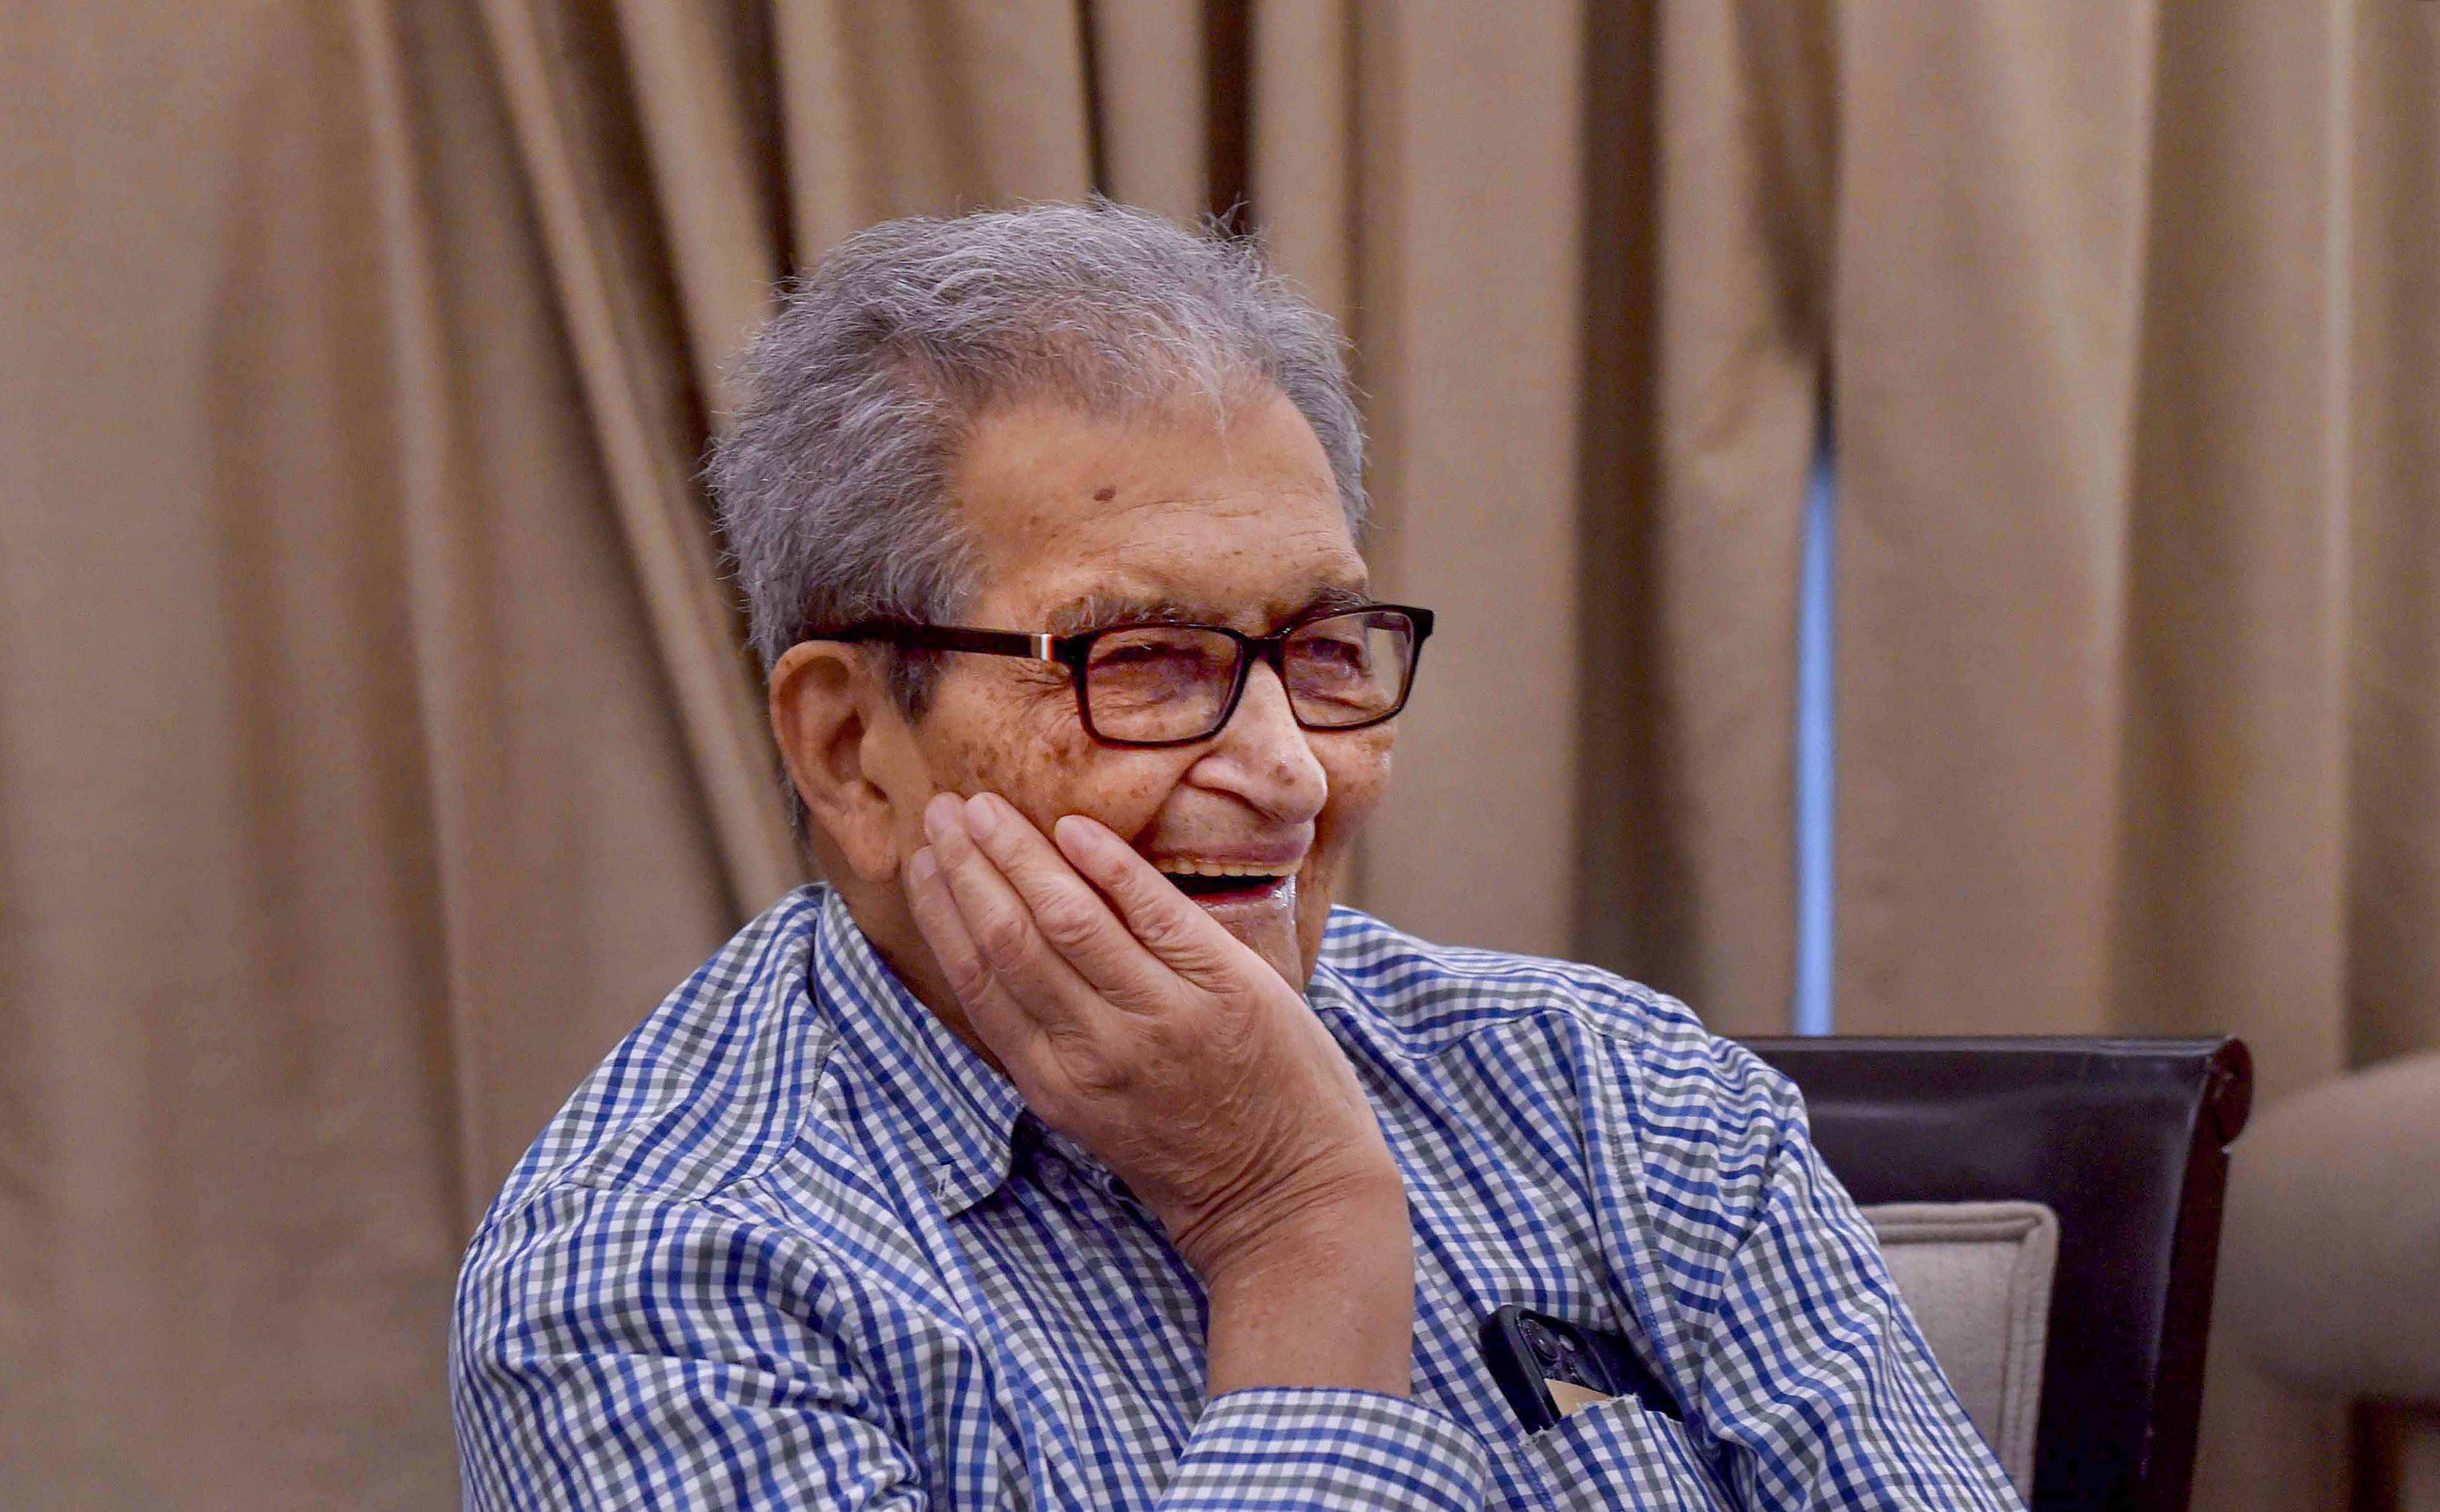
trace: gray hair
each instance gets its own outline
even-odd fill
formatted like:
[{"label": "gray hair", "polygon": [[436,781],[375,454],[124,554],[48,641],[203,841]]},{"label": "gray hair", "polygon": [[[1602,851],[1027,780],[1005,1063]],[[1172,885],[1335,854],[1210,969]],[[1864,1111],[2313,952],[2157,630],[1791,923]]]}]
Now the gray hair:
[{"label": "gray hair", "polygon": [[[1184,401],[1226,409],[1274,388],[1301,411],[1326,453],[1352,533],[1363,522],[1362,428],[1337,326],[1268,267],[1258,245],[1208,227],[1199,234],[1148,213],[1101,201],[879,223],[839,243],[788,289],[779,313],[749,345],[732,373],[738,406],[734,430],[713,452],[707,472],[748,611],[750,642],[766,669],[798,640],[871,617],[954,623],[975,592],[971,543],[956,513],[950,480],[971,431],[990,410],[1025,400],[1058,399],[1095,416],[1122,419]],[[891,666],[890,688],[910,718],[923,714],[938,659],[898,654]]]}]

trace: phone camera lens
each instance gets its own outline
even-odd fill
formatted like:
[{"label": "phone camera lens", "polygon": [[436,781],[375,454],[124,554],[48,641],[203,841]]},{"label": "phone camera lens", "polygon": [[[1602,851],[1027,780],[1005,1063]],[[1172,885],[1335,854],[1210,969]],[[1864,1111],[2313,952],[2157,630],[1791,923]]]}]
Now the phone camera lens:
[{"label": "phone camera lens", "polygon": [[1563,1362],[1569,1352],[1563,1342],[1537,1321],[1526,1319],[1521,1321],[1521,1330],[1537,1357],[1544,1364],[1554,1366]]}]

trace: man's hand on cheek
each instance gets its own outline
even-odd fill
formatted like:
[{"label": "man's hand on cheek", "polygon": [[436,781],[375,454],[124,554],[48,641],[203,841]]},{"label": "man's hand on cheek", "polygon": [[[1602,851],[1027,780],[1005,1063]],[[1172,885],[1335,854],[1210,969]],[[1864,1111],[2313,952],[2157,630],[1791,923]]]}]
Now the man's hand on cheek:
[{"label": "man's hand on cheek", "polygon": [[906,870],[911,910],[976,1033],[993,1049],[1032,1111],[1103,1160],[1146,1204],[1208,1288],[1292,1254],[1306,1257],[1382,1229],[1388,1214],[1405,1243],[1404,1191],[1372,1112],[1339,1047],[1279,972],[1213,920],[1103,825],[1074,814],[1057,822],[1055,846],[1002,799],[936,797],[924,815],[930,845]]}]

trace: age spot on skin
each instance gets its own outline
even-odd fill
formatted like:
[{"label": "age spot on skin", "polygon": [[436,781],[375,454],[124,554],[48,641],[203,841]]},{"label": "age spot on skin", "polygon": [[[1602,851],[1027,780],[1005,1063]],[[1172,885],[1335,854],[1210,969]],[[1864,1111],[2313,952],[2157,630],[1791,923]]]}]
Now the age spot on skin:
[{"label": "age spot on skin", "polygon": [[1117,491],[1114,485],[1098,489],[1093,496],[1096,501],[1105,503],[1113,501]]}]

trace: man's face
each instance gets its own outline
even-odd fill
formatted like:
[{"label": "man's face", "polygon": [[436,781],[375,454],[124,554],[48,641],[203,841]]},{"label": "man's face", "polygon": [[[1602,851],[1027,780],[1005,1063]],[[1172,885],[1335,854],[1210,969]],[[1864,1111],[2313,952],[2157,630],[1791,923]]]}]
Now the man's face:
[{"label": "man's face", "polygon": [[[1049,403],[997,410],[977,426],[955,480],[986,589],[960,618],[974,627],[1068,632],[1140,620],[1179,619],[1265,635],[1318,605],[1360,599],[1368,586],[1322,448],[1299,411],[1279,395],[1239,407],[1223,426],[1206,411],[1121,425]],[[1068,812],[1096,818],[1169,874],[1234,865],[1285,873],[1196,899],[1301,991],[1309,978],[1352,840],[1386,789],[1394,727],[1312,733],[1296,725],[1275,671],[1258,663],[1229,724],[1207,741],[1164,750],[1106,746],[1085,733],[1066,667],[1000,657],[951,655],[914,740],[935,789],[1000,793],[1044,830]],[[902,860],[924,845],[919,809],[906,809],[897,828]]]}]

